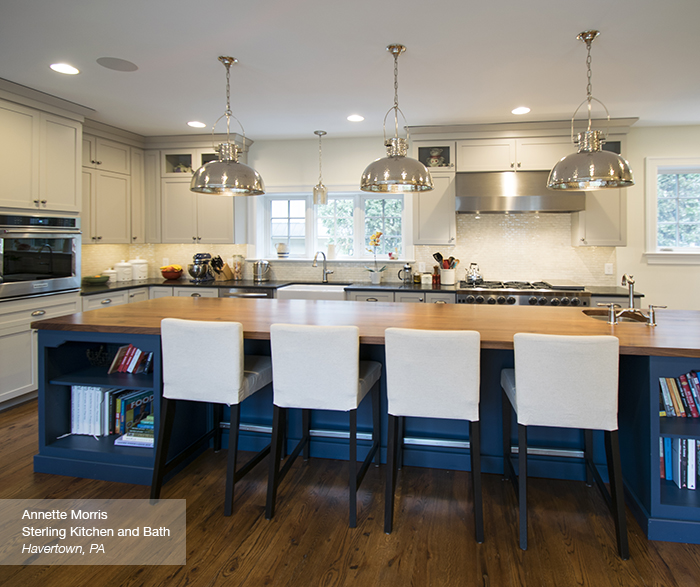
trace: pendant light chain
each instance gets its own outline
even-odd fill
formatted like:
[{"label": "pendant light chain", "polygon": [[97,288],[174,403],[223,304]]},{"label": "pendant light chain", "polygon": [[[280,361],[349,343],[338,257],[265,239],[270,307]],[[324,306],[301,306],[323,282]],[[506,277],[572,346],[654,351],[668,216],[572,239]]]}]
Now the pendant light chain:
[{"label": "pendant light chain", "polygon": [[321,143],[323,134],[325,134],[326,133],[320,134],[324,131],[318,131],[317,133],[319,137],[319,178],[318,182],[320,186],[322,183],[322,147]]},{"label": "pendant light chain", "polygon": [[592,71],[591,62],[592,64],[591,51],[592,39],[586,39],[587,51],[587,90],[588,112],[588,131],[591,131],[592,121]]},{"label": "pendant light chain", "polygon": [[226,68],[226,108],[225,112],[227,129],[227,142],[229,142],[230,128],[230,117],[232,116],[232,112],[230,106],[230,67],[233,62],[229,59],[222,60]]},{"label": "pendant light chain", "polygon": [[394,106],[395,128],[395,136],[399,137],[398,136],[398,113],[399,109],[398,102],[398,58],[401,51],[397,50],[398,51],[394,51]]}]

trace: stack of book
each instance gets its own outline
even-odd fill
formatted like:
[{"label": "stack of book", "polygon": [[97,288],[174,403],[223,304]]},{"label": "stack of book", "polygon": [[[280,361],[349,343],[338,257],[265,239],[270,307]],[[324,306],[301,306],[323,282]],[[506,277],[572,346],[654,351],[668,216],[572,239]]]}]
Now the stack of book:
[{"label": "stack of book", "polygon": [[697,464],[700,460],[700,441],[690,438],[680,438],[660,437],[661,478],[675,483],[680,489],[696,490],[698,469]]},{"label": "stack of book", "polygon": [[108,370],[108,374],[117,373],[148,373],[151,368],[153,353],[143,351],[130,344],[119,347]]},{"label": "stack of book", "polygon": [[152,404],[154,395],[152,390],[128,390],[130,389],[74,385],[71,389],[71,433],[78,435],[105,436],[113,434],[123,434],[136,425],[152,412]]},{"label": "stack of book", "polygon": [[138,447],[153,448],[154,444],[154,420],[152,414],[144,418],[135,426],[114,441],[116,446],[131,446]]},{"label": "stack of book", "polygon": [[700,382],[696,371],[690,371],[689,373],[683,374],[678,377],[660,377],[660,416],[665,417],[683,417],[700,418]]}]

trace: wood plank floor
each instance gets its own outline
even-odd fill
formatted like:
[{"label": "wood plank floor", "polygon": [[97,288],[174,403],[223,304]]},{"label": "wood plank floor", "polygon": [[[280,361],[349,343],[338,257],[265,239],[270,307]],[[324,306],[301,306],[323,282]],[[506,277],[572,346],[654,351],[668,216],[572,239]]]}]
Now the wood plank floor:
[{"label": "wood plank floor", "polygon": [[[0,566],[0,584],[4,587],[62,587],[125,586],[132,587],[267,586],[437,586],[517,587],[622,586],[697,587],[700,583],[700,546],[648,541],[628,512],[631,560],[622,562],[617,555],[613,522],[598,491],[578,482],[530,479],[530,547],[523,553],[517,544],[517,512],[514,491],[496,475],[484,475],[485,542],[480,545],[474,542],[469,473],[406,467],[399,475],[394,530],[388,537],[383,531],[383,467],[370,469],[359,493],[358,528],[347,528],[347,462],[319,459],[295,463],[279,492],[276,516],[271,522],[264,519],[267,465],[260,465],[236,487],[237,495],[232,518],[222,516],[226,451],[217,454],[209,450],[164,487],[162,498],[187,498],[187,564],[183,566]],[[34,473],[31,459],[37,451],[36,401],[0,413],[0,498],[148,498],[148,487]]]}]

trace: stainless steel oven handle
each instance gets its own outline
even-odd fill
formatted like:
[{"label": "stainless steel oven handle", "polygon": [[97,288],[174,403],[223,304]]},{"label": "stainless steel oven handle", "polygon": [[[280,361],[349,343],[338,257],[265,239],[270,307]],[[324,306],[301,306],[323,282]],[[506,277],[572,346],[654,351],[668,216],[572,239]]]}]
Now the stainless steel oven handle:
[{"label": "stainless steel oven handle", "polygon": [[226,294],[222,297],[243,298],[265,298],[269,297],[267,293],[236,293],[234,294]]},{"label": "stainless steel oven handle", "polygon": [[58,231],[57,232],[56,227],[51,227],[51,230],[44,229],[24,228],[20,230],[4,229],[0,232],[4,235],[14,235],[18,236],[25,235],[32,235],[32,236],[40,234],[47,238],[58,238],[75,235],[80,235],[82,231],[78,230],[66,229]]}]

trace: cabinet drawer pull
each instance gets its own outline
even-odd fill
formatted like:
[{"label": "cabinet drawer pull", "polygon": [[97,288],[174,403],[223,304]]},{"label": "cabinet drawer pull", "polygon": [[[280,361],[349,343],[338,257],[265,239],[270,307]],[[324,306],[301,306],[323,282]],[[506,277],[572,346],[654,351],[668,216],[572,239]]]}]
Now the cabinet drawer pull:
[{"label": "cabinet drawer pull", "polygon": [[376,298],[366,298],[366,301],[369,302],[377,302],[380,301]]},{"label": "cabinet drawer pull", "polygon": [[201,297],[201,294],[199,293],[193,293],[192,292],[191,297]]},{"label": "cabinet drawer pull", "polygon": [[33,317],[45,315],[46,311],[44,310],[36,310],[31,313],[31,316],[35,316]]},{"label": "cabinet drawer pull", "polygon": [[112,303],[112,300],[108,298],[101,300],[100,304],[106,305]]},{"label": "cabinet drawer pull", "polygon": [[446,304],[447,302],[443,300],[437,300],[433,303],[438,304]]}]

